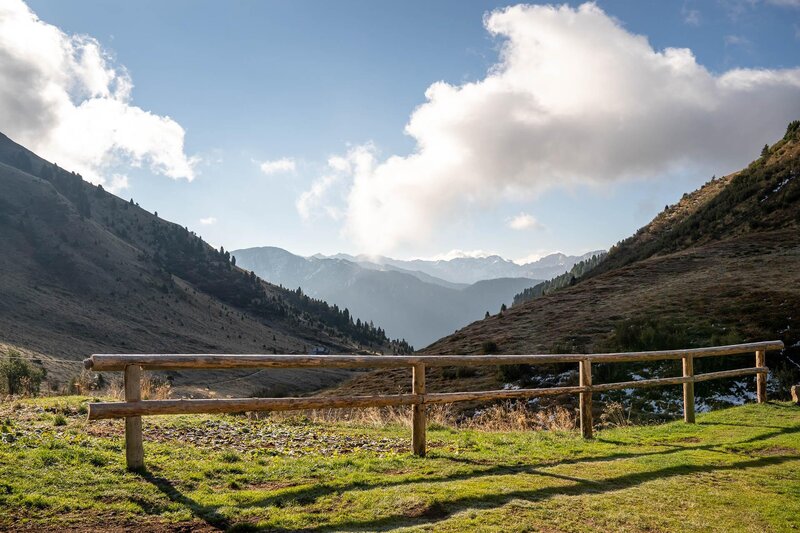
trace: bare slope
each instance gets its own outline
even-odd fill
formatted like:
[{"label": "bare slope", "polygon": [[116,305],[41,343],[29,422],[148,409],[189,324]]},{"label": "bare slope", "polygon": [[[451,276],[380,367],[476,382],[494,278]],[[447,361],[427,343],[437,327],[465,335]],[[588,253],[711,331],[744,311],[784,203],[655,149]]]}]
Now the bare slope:
[{"label": "bare slope", "polygon": [[[231,264],[227,255],[210,247],[193,233],[87,183],[76,176],[48,163],[3,136],[0,140],[0,318],[0,341],[56,358],[78,360],[93,352],[151,352],[304,353],[319,344],[338,352],[366,349],[386,350],[392,349],[375,331],[359,330],[339,311],[297,293],[270,285]],[[340,379],[342,372],[262,372],[246,381],[230,381],[236,374],[175,374],[176,384],[208,385],[223,391],[243,392],[264,387],[279,391],[314,389]],[[62,381],[80,370],[79,365],[48,365],[51,375]]]},{"label": "bare slope", "polygon": [[493,340],[503,353],[573,350],[595,350],[609,339],[622,321],[647,317],[677,326],[691,343],[701,345],[725,340],[782,339],[790,346],[800,341],[800,227],[800,129],[792,122],[785,137],[745,170],[709,183],[657,216],[652,222],[610,250],[608,258],[575,286],[534,300],[505,313],[471,325],[425,349],[426,353],[477,352],[484,341]]}]

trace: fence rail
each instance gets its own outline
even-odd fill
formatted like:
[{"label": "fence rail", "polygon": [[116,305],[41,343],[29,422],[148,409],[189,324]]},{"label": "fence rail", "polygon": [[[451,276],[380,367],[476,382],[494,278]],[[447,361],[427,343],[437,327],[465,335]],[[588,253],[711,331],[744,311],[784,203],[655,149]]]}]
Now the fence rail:
[{"label": "fence rail", "polygon": [[[89,419],[125,418],[126,457],[128,468],[139,469],[144,467],[141,415],[220,413],[398,406],[412,406],[412,448],[415,455],[424,456],[426,451],[426,405],[467,401],[518,399],[567,394],[579,394],[580,425],[583,438],[593,438],[592,393],[612,390],[669,385],[683,385],[684,421],[691,424],[695,421],[694,383],[711,380],[752,375],[757,375],[757,402],[766,402],[766,381],[768,370],[765,361],[766,351],[784,349],[781,341],[762,342],[693,349],[624,353],[590,354],[504,355],[434,355],[388,356],[325,355],[319,356],[289,355],[149,354],[95,354],[84,361],[85,368],[96,371],[124,371],[125,402],[99,402],[89,404]],[[412,393],[408,394],[320,397],[141,400],[141,370],[277,368],[412,368]],[[467,392],[426,393],[425,370],[429,367],[462,366],[536,365],[578,362],[579,382],[577,386]],[[682,360],[682,376],[599,384],[592,384],[592,363],[611,363],[672,360]],[[695,374],[693,362],[695,358],[744,354],[755,352],[755,366],[750,368]]]}]

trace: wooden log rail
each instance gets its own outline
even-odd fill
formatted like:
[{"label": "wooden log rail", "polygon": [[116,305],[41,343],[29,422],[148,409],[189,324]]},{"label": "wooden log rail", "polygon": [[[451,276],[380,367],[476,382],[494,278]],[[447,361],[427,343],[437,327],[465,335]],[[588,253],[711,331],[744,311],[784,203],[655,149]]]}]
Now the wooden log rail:
[{"label": "wooden log rail", "polygon": [[[222,413],[400,406],[412,406],[412,451],[423,458],[426,452],[426,405],[467,401],[518,399],[578,393],[581,431],[584,438],[593,438],[592,396],[594,392],[668,385],[683,385],[684,419],[688,424],[695,421],[694,383],[717,379],[756,375],[758,404],[766,402],[766,382],[768,371],[765,358],[766,351],[784,349],[781,341],[762,342],[694,349],[626,353],[535,355],[433,355],[387,356],[326,355],[317,356],[293,355],[146,354],[95,354],[84,361],[85,368],[96,371],[124,371],[125,402],[107,402],[89,403],[89,420],[125,418],[126,457],[128,469],[144,468],[141,416],[148,415]],[[323,397],[141,400],[141,370],[276,368],[410,368],[412,372],[412,394]],[[579,381],[577,386],[467,392],[438,393],[426,391],[425,372],[427,367],[464,366],[539,365],[577,362]],[[596,384],[592,382],[592,363],[611,363],[674,360],[682,360],[682,376]],[[694,373],[694,358],[735,355],[755,352],[755,367],[698,374]]]}]

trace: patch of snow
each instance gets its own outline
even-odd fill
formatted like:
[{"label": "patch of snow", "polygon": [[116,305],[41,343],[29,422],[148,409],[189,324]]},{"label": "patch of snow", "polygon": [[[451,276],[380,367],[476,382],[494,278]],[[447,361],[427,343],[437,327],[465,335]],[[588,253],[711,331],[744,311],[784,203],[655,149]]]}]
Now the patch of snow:
[{"label": "patch of snow", "polygon": [[517,384],[509,383],[505,383],[503,386],[503,390],[516,390],[520,389],[520,386]]},{"label": "patch of snow", "polygon": [[786,178],[776,186],[776,188],[771,192],[775,193],[779,192],[792,178],[794,176],[789,176],[791,177]]}]

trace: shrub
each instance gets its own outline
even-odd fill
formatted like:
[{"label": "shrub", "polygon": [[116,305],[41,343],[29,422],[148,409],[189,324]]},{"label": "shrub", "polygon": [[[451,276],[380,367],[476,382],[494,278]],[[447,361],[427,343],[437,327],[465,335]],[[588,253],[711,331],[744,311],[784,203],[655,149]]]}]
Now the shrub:
[{"label": "shrub", "polygon": [[38,368],[26,360],[22,358],[18,351],[10,351],[7,357],[0,360],[0,390],[11,395],[35,395],[39,392],[41,383],[45,377],[46,373],[43,368]]},{"label": "shrub", "polygon": [[457,379],[473,377],[477,375],[477,369],[473,367],[461,366],[457,367],[444,367],[442,370],[442,375],[444,379]]},{"label": "shrub", "polygon": [[520,380],[529,377],[532,372],[532,368],[530,365],[522,364],[512,364],[508,365],[502,365],[498,366],[498,378],[504,382],[511,382]]},{"label": "shrub", "polygon": [[493,354],[498,352],[498,346],[496,342],[491,340],[485,340],[481,346],[481,350],[483,354]]}]

